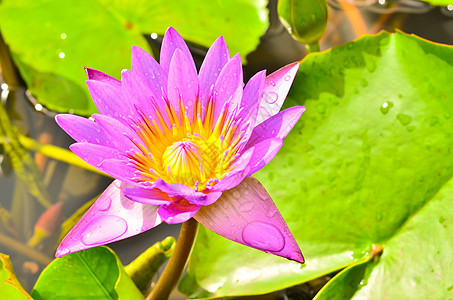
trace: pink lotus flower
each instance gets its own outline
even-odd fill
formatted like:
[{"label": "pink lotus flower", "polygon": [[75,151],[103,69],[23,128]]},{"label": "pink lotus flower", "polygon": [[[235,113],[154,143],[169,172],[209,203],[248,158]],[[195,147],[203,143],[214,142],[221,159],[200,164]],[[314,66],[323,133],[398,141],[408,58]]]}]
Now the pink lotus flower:
[{"label": "pink lotus flower", "polygon": [[198,74],[192,57],[185,42],[173,28],[169,28],[164,37],[159,65],[147,52],[135,46],[132,51],[132,70],[122,70],[121,82],[101,72],[87,68],[88,88],[100,114],[93,114],[94,121],[70,114],[61,114],[56,117],[57,123],[77,142],[69,147],[72,151],[94,167],[116,178],[64,239],[57,250],[56,257],[77,251],[123,239],[153,228],[163,221],[170,224],[183,222],[193,217],[207,228],[233,241],[299,262],[303,262],[302,254],[280,213],[262,185],[250,176],[263,167],[276,155],[287,135],[299,119],[305,108],[298,106],[279,112],[299,66],[297,62],[284,67],[267,77],[264,70],[252,77],[244,88],[241,61],[239,54],[231,58],[223,38],[219,37],[209,50]]}]

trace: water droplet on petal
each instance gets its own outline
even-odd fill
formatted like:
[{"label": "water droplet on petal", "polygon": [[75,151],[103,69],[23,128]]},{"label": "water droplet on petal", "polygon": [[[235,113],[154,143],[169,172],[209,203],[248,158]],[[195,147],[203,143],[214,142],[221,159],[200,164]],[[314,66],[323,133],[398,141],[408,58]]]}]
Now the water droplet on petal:
[{"label": "water droplet on petal", "polygon": [[111,216],[103,216],[96,218],[89,222],[85,228],[81,239],[83,244],[87,245],[104,244],[109,242],[123,235],[127,230],[127,224],[125,220],[117,216],[109,215]]},{"label": "water droplet on petal", "polygon": [[247,212],[251,211],[254,207],[255,205],[254,203],[249,201],[244,203],[239,206],[239,211],[243,212]]},{"label": "water droplet on petal", "polygon": [[242,237],[245,243],[252,247],[265,251],[278,252],[284,249],[285,244],[285,240],[283,235],[277,227],[271,224],[259,221],[255,221],[250,223],[245,226],[242,233]]},{"label": "water droplet on petal", "polygon": [[264,94],[264,97],[267,103],[271,104],[275,103],[278,99],[278,94],[275,92],[269,92]]},{"label": "water droplet on petal", "polygon": [[58,256],[63,256],[70,253],[70,250],[68,248],[64,247],[60,247],[58,250]]},{"label": "water droplet on petal", "polygon": [[96,201],[96,208],[101,211],[106,211],[110,209],[111,205],[111,198],[104,198],[103,201]]},{"label": "water droplet on petal", "polygon": [[291,77],[290,75],[286,75],[284,78],[285,81],[290,81]]},{"label": "water droplet on petal", "polygon": [[233,193],[233,197],[237,199],[240,199],[241,195],[238,191],[234,191]]}]

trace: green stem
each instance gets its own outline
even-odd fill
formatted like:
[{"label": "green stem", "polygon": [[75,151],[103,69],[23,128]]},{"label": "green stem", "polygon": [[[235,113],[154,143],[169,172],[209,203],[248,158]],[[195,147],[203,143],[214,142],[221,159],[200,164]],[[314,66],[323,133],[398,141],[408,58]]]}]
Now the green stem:
[{"label": "green stem", "polygon": [[176,285],[184,269],[193,246],[196,236],[198,224],[196,220],[192,218],[182,224],[182,226],[178,240],[174,251],[162,275],[146,299],[149,300],[167,300],[171,292]]},{"label": "green stem", "polygon": [[319,52],[320,52],[320,48],[319,41],[317,41],[311,44],[306,45],[306,46],[308,53]]},{"label": "green stem", "polygon": [[55,146],[47,144],[42,144],[38,142],[31,138],[19,134],[19,141],[22,146],[29,150],[40,153],[48,157],[80,167],[81,168],[104,175],[106,175],[90,165],[85,162],[73,153],[71,151]]}]

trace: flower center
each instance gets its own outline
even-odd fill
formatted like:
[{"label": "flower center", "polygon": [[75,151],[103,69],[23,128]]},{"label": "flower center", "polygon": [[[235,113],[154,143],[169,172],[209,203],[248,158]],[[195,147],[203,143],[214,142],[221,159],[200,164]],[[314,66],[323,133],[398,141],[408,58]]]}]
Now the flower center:
[{"label": "flower center", "polygon": [[218,151],[216,151],[215,147],[210,147],[201,137],[193,136],[176,142],[166,148],[162,156],[162,163],[164,168],[166,168],[167,174],[172,180],[170,181],[180,183],[191,186],[195,183],[204,183],[212,171],[214,166],[213,164],[218,160]]},{"label": "flower center", "polygon": [[212,97],[206,106],[205,114],[202,118],[200,102],[196,99],[193,112],[190,117],[181,101],[178,113],[167,103],[165,112],[155,107],[156,118],[149,118],[143,112],[138,111],[141,115],[141,121],[135,123],[134,128],[142,142],[132,140],[140,150],[128,153],[129,161],[135,166],[136,172],[133,180],[145,186],[151,185],[159,178],[170,183],[180,183],[193,188],[198,191],[203,191],[223,179],[228,172],[235,168],[235,162],[238,155],[238,145],[242,138],[244,133],[235,119],[235,113],[229,113],[227,103],[217,115],[213,99]]}]

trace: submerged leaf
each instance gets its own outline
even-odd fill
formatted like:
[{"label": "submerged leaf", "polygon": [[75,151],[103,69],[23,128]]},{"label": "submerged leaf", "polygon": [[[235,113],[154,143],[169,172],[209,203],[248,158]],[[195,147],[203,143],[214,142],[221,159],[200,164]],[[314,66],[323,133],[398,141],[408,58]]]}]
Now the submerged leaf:
[{"label": "submerged leaf", "polygon": [[0,106],[0,142],[3,146],[4,151],[10,160],[13,167],[17,175],[24,183],[27,187],[29,192],[45,207],[50,207],[51,205],[50,200],[49,202],[50,197],[42,181],[41,176],[35,162],[28,152],[20,143],[18,139],[19,133],[17,128],[12,123],[2,103]]}]

